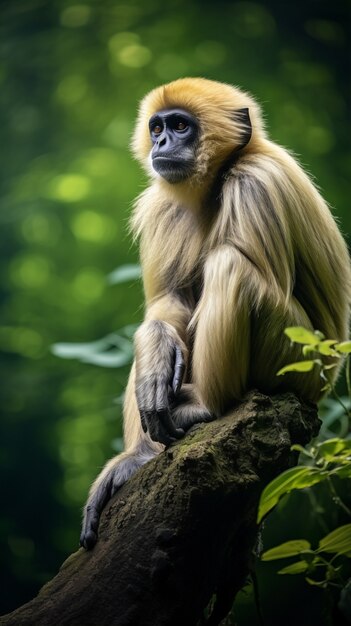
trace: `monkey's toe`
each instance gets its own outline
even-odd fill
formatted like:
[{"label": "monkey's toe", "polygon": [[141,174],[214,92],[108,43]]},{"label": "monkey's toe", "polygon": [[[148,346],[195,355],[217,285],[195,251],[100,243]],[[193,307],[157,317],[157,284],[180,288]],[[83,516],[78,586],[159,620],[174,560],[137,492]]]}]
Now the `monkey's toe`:
[{"label": "monkey's toe", "polygon": [[80,537],[80,545],[87,550],[92,549],[95,545],[97,541],[98,537],[98,528],[100,516],[100,512],[95,506],[89,505],[87,507],[85,517],[83,523],[82,531]]},{"label": "monkey's toe", "polygon": [[91,550],[95,545],[97,541],[97,534],[92,530],[88,530],[90,531],[84,531],[81,533],[80,540],[80,546],[86,549],[87,550]]}]

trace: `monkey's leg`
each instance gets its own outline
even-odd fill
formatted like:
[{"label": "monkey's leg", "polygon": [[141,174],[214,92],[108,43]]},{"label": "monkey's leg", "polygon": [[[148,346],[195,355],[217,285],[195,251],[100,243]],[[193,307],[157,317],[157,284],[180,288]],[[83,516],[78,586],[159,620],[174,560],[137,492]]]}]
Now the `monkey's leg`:
[{"label": "monkey's leg", "polygon": [[304,359],[299,344],[291,345],[283,330],[289,326],[299,325],[313,328],[307,314],[297,299],[292,296],[287,304],[283,292],[280,299],[272,290],[262,274],[241,252],[228,245],[215,250],[209,257],[205,269],[203,292],[194,318],[195,334],[192,371],[193,381],[202,401],[210,411],[218,415],[222,414],[251,387],[258,387],[261,391],[269,393],[288,388],[307,400],[318,401],[322,384],[318,367],[302,375],[298,373],[278,377],[277,372],[283,365]]},{"label": "monkey's leg", "polygon": [[84,512],[80,544],[87,549],[91,549],[97,541],[99,520],[102,511],[107,502],[114,494],[140,467],[153,458],[163,450],[164,446],[151,440],[148,434],[143,432],[135,396],[135,367],[133,364],[127,387],[124,408],[124,430],[126,451],[121,454],[110,459],[92,485]]},{"label": "monkey's leg", "polygon": [[195,333],[192,366],[192,380],[202,401],[210,412],[218,416],[243,395],[247,388],[249,365],[250,341],[250,287],[253,281],[250,265],[244,256],[232,246],[223,245],[211,253],[205,265],[203,291],[191,325]]},{"label": "monkey's leg", "polygon": [[199,423],[212,421],[215,419],[215,415],[211,414],[209,411],[201,401],[193,385],[191,384],[183,384],[178,394],[174,398],[173,402],[171,404],[171,416],[172,420],[176,426],[181,428],[186,431],[193,425]]}]

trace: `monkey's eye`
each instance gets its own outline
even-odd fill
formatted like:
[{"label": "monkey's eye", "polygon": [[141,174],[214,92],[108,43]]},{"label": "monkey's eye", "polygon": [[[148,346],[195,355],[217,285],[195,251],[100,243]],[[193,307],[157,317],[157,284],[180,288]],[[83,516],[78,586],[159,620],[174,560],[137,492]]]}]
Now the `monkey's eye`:
[{"label": "monkey's eye", "polygon": [[157,124],[156,125],[152,127],[152,133],[156,135],[160,135],[161,134],[163,129],[161,125]]},{"label": "monkey's eye", "polygon": [[176,122],[174,127],[176,131],[180,131],[181,132],[187,129],[188,127],[187,123],[185,121],[181,120],[180,120]]}]

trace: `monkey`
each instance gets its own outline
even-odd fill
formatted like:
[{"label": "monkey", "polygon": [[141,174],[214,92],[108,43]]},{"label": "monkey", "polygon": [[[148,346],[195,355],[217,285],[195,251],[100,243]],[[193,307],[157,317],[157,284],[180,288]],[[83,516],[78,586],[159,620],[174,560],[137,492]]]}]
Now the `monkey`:
[{"label": "monkey", "polygon": [[[202,78],[182,78],[153,90],[142,100],[132,140],[132,151],[151,179],[150,185],[137,198],[131,220],[132,231],[139,242],[146,307],[144,320],[135,334],[135,356],[125,394],[124,411],[125,452],[111,459],[92,485],[84,514],[81,545],[90,550],[97,542],[100,513],[109,499],[139,468],[185,434],[192,425],[229,414],[248,390],[256,388],[267,394],[289,389],[305,400],[316,402],[321,398],[323,383],[317,368],[306,374],[291,373],[283,377],[276,377],[278,369],[301,358],[299,345],[291,344],[283,332],[286,327],[297,325],[319,330],[328,338],[343,342],[348,335],[351,288],[350,261],[346,244],[327,205],[309,176],[287,150],[270,140],[265,130],[260,107],[251,95],[230,85]],[[329,372],[335,379],[338,367]]]}]

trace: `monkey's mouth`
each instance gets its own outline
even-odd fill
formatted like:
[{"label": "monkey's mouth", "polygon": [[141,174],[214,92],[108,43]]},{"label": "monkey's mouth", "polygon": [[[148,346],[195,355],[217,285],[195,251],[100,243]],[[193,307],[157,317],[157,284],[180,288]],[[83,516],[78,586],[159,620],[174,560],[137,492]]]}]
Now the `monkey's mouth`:
[{"label": "monkey's mouth", "polygon": [[169,183],[175,183],[180,182],[188,178],[192,173],[194,161],[192,159],[191,161],[173,157],[172,158],[165,156],[155,156],[152,160],[153,169]]}]

